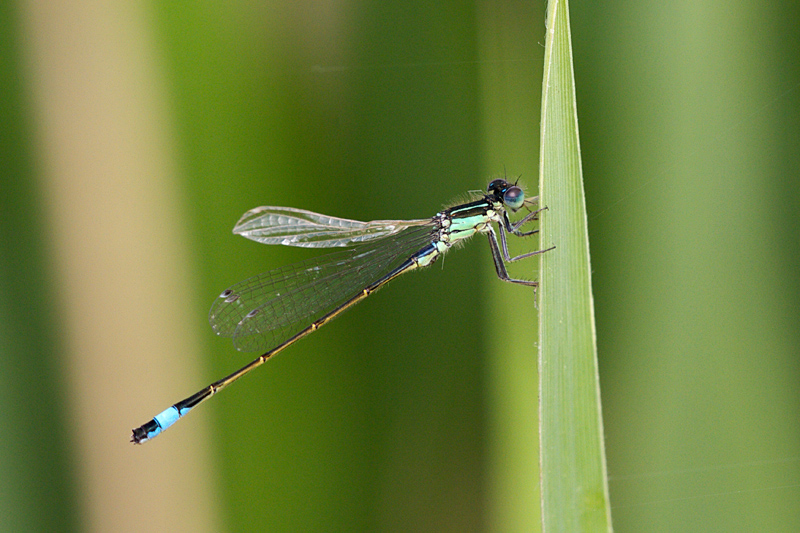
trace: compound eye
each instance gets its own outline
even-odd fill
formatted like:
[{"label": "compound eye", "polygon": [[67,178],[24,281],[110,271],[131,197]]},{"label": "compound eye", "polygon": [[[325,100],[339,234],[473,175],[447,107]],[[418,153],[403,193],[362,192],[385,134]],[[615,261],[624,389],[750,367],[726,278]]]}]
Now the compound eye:
[{"label": "compound eye", "polygon": [[525,199],[523,190],[519,187],[515,185],[508,188],[508,190],[504,193],[503,197],[503,201],[506,206],[513,211],[515,211],[519,209],[523,206]]}]

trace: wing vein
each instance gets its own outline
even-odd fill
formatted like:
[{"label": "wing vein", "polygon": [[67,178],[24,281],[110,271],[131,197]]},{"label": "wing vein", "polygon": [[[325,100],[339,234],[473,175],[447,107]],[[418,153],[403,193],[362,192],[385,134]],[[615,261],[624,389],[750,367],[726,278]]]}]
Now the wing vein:
[{"label": "wing vein", "polygon": [[287,340],[356,295],[367,286],[390,272],[417,251],[432,241],[435,236],[435,228],[432,220],[428,220],[426,225],[409,225],[399,232],[365,242],[349,249],[335,252],[298,263],[277,268],[235,284],[221,294],[214,302],[209,313],[209,320],[213,330],[219,335],[233,337],[236,348],[242,351],[254,351],[271,349]]}]

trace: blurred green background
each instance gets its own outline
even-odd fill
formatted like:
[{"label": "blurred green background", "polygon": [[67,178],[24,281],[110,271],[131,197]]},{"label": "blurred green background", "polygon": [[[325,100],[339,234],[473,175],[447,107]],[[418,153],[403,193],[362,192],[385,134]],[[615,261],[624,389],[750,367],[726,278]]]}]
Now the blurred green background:
[{"label": "blurred green background", "polygon": [[[315,255],[314,251],[261,246],[229,233],[241,213],[259,205],[288,205],[355,219],[426,217],[506,170],[532,189],[536,182],[545,3],[324,2],[5,3],[0,7],[1,153],[0,214],[0,531],[534,531],[538,525],[536,454],[536,318],[531,291],[498,282],[483,238],[428,269],[398,280],[204,406],[157,440],[135,449],[128,441],[130,428],[252,358],[210,332],[205,311],[222,288],[258,272]],[[592,258],[602,394],[615,531],[800,531],[800,290],[800,5],[784,0],[765,5],[746,2],[574,3],[571,17]],[[515,275],[536,278],[536,260],[514,267]]]}]

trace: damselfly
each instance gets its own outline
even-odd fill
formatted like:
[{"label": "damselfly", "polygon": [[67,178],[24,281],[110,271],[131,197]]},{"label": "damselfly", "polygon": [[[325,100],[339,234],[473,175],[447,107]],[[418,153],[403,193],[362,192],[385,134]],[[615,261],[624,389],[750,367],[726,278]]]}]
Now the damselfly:
[{"label": "damselfly", "polygon": [[[264,351],[259,357],[240,369],[170,407],[133,431],[131,442],[142,443],[157,436],[196,406],[301,338],[314,331],[404,272],[431,264],[454,245],[478,233],[487,234],[497,275],[503,281],[536,287],[538,282],[510,278],[504,264],[551,250],[539,250],[511,257],[508,250],[506,233],[521,237],[533,234],[539,230],[521,231],[523,225],[537,218],[542,209],[529,210],[538,203],[538,197],[525,199],[522,187],[497,178],[488,185],[487,193],[474,201],[443,210],[429,219],[409,220],[384,220],[364,222],[327,216],[300,209],[281,207],[260,207],[247,212],[236,225],[232,232],[262,243],[315,248],[349,247],[348,249],[269,271],[236,284],[221,293],[210,308],[209,319],[213,331],[219,335],[231,337],[238,351]],[[531,212],[515,223],[510,222],[507,210],[515,212],[524,207]],[[500,242],[491,223],[497,223]]]}]

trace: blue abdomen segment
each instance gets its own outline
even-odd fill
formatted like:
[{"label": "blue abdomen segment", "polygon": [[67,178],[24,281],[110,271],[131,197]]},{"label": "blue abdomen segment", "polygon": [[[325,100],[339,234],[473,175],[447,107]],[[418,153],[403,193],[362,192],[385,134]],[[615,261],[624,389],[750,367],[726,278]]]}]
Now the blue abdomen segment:
[{"label": "blue abdomen segment", "polygon": [[173,405],[156,416],[149,422],[133,431],[132,442],[138,443],[142,443],[155,437],[172,425],[183,416],[191,410],[191,407],[179,409],[177,405]]},{"label": "blue abdomen segment", "polygon": [[196,405],[201,401],[211,395],[207,388],[205,390],[179,403],[174,405],[157,415],[147,423],[133,430],[131,441],[137,444],[143,443],[157,436],[176,422],[185,415]]},{"label": "blue abdomen segment", "polygon": [[152,438],[175,423],[180,417],[188,411],[188,409],[181,413],[176,406],[172,406],[154,417],[154,420],[158,426],[158,428],[152,435],[148,435],[148,438]]}]

